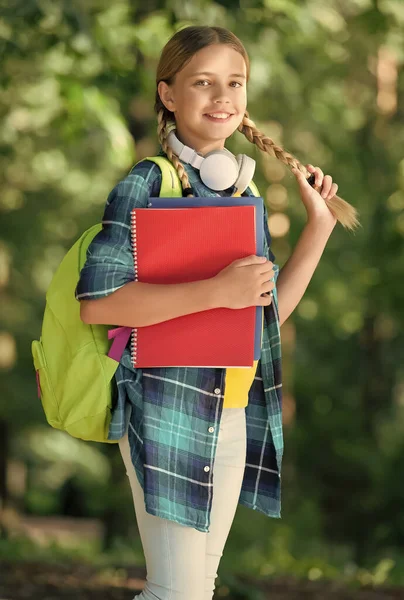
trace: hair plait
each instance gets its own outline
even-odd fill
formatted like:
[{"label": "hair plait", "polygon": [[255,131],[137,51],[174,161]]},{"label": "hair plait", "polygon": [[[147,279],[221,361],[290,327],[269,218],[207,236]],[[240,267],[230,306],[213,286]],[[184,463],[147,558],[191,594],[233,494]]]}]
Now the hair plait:
[{"label": "hair plait", "polygon": [[[183,190],[189,189],[191,186],[187,174],[183,165],[177,156],[170,147],[167,142],[167,137],[168,133],[167,128],[167,122],[164,113],[163,109],[160,109],[157,116],[158,124],[157,131],[159,140],[163,150],[166,154],[169,159],[176,169],[182,185]],[[192,194],[187,194],[187,196],[192,196]]]},{"label": "hair plait", "polygon": [[[243,120],[237,129],[252,143],[258,146],[260,150],[278,159],[286,165],[293,168],[294,167],[303,173],[307,179],[311,175],[303,165],[291,154],[278,145],[270,138],[263,133],[259,131],[254,123],[250,118],[246,110]],[[329,209],[335,217],[346,229],[353,230],[359,225],[359,223],[356,209],[341,198],[336,195],[334,197],[324,200]]]}]

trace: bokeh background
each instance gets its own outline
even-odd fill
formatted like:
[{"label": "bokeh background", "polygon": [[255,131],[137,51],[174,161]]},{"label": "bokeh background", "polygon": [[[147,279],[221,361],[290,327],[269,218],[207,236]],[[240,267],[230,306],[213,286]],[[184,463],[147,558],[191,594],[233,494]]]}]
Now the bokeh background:
[{"label": "bokeh background", "polygon": [[[156,120],[153,111],[156,65],[162,47],[179,27],[192,24],[214,24],[229,28],[244,42],[252,62],[247,108],[259,128],[302,161],[319,167],[339,184],[338,194],[358,209],[362,226],[353,234],[337,225],[302,301],[281,330],[283,346],[285,454],[283,472],[283,519],[273,520],[239,505],[219,570],[217,597],[258,599],[296,596],[266,595],[275,580],[313,588],[330,585],[328,598],[337,585],[356,589],[377,587],[380,595],[387,585],[404,586],[404,282],[404,107],[403,103],[404,3],[400,0],[150,0],[146,2],[123,0],[1,0],[0,5],[0,475],[1,519],[0,556],[4,586],[16,564],[23,570],[36,560],[38,573],[54,564],[95,566],[104,584],[123,596],[104,594],[104,598],[131,598],[138,583],[133,568],[145,569],[129,487],[117,446],[81,442],[49,427],[37,397],[30,341],[39,338],[47,288],[62,256],[87,227],[100,221],[108,193],[138,159],[157,153]],[[295,177],[278,160],[267,157],[237,132],[227,141],[230,151],[250,154],[257,162],[255,180],[267,204],[276,262],[284,265],[306,223]],[[77,590],[87,590],[89,576],[77,582]],[[6,599],[19,598],[16,583]],[[21,578],[33,583],[33,576],[22,570]]]}]

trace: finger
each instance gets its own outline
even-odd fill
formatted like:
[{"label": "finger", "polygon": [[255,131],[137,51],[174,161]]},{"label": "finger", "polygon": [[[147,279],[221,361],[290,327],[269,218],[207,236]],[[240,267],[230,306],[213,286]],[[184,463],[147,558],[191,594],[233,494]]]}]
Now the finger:
[{"label": "finger", "polygon": [[319,167],[316,167],[315,176],[315,180],[316,186],[318,186],[321,190],[321,188],[323,181],[324,175],[322,171]]},{"label": "finger", "polygon": [[321,195],[324,199],[328,196],[332,186],[332,177],[329,175],[325,175],[323,181],[321,193]]},{"label": "finger", "polygon": [[261,296],[257,299],[256,304],[258,306],[269,306],[272,302],[272,296],[268,295],[264,295],[262,296]]},{"label": "finger", "polygon": [[263,292],[270,293],[275,287],[275,283],[272,281],[267,281],[262,283],[261,293],[265,293]]},{"label": "finger", "polygon": [[274,270],[272,269],[264,271],[263,270],[258,271],[259,279],[261,283],[268,281],[274,278]]},{"label": "finger", "polygon": [[314,167],[313,165],[309,164],[308,163],[307,167],[310,172],[315,174],[315,186],[321,188],[322,183],[324,175],[323,171],[318,167]]},{"label": "finger", "polygon": [[237,266],[260,265],[266,264],[267,260],[266,261],[266,257],[262,257],[254,255],[252,255],[236,260]]},{"label": "finger", "polygon": [[261,283],[269,280],[274,277],[274,273],[273,269],[267,269],[263,264],[262,266],[256,265],[244,265],[245,269],[249,269],[255,279]]},{"label": "finger", "polygon": [[272,270],[269,271],[260,273],[260,277],[259,279],[260,283],[264,283],[269,281],[273,279],[274,277],[274,271]]},{"label": "finger", "polygon": [[338,185],[335,183],[333,183],[330,191],[327,198],[325,199],[330,199],[336,195],[338,189]]},{"label": "finger", "polygon": [[267,273],[273,270],[274,265],[271,261],[267,261],[267,262],[262,264],[256,265],[259,270],[259,272],[263,273]]},{"label": "finger", "polygon": [[292,170],[291,171],[295,176],[302,191],[308,188],[312,189],[312,184],[309,183],[308,180],[304,174],[298,169],[294,167],[290,169]]},{"label": "finger", "polygon": [[268,262],[262,264],[254,265],[255,268],[259,274],[264,274],[268,276],[269,273],[273,272],[273,263],[269,261],[266,261]]}]

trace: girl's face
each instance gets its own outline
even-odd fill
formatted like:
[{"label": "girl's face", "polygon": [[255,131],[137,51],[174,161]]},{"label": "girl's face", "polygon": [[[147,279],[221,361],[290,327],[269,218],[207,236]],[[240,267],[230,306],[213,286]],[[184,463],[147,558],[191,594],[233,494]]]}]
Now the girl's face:
[{"label": "girl's face", "polygon": [[[246,64],[241,54],[228,45],[222,44],[215,44],[204,48],[195,54],[185,67],[176,74],[173,85],[168,85],[161,81],[158,86],[160,97],[166,108],[174,113],[177,127],[176,135],[181,142],[193,148],[203,155],[212,150],[223,148],[226,139],[235,131],[242,121],[247,104],[246,85]],[[208,115],[216,115],[223,118],[215,118]]]}]

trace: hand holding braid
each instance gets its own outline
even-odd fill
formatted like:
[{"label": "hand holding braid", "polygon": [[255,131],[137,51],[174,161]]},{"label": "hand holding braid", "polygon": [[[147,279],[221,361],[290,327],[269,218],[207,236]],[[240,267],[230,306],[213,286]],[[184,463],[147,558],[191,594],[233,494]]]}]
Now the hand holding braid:
[{"label": "hand holding braid", "polygon": [[[359,224],[356,209],[335,194],[338,188],[329,175],[324,176],[322,170],[311,165],[304,166],[292,155],[279,146],[270,138],[258,130],[246,111],[244,118],[238,129],[252,143],[256,144],[261,150],[278,159],[290,167],[299,184],[301,196],[309,217],[323,216],[337,220],[347,229],[354,230]],[[311,187],[307,180],[311,175],[315,175],[315,188]],[[318,192],[323,184],[323,192],[328,192],[322,197]]]}]

